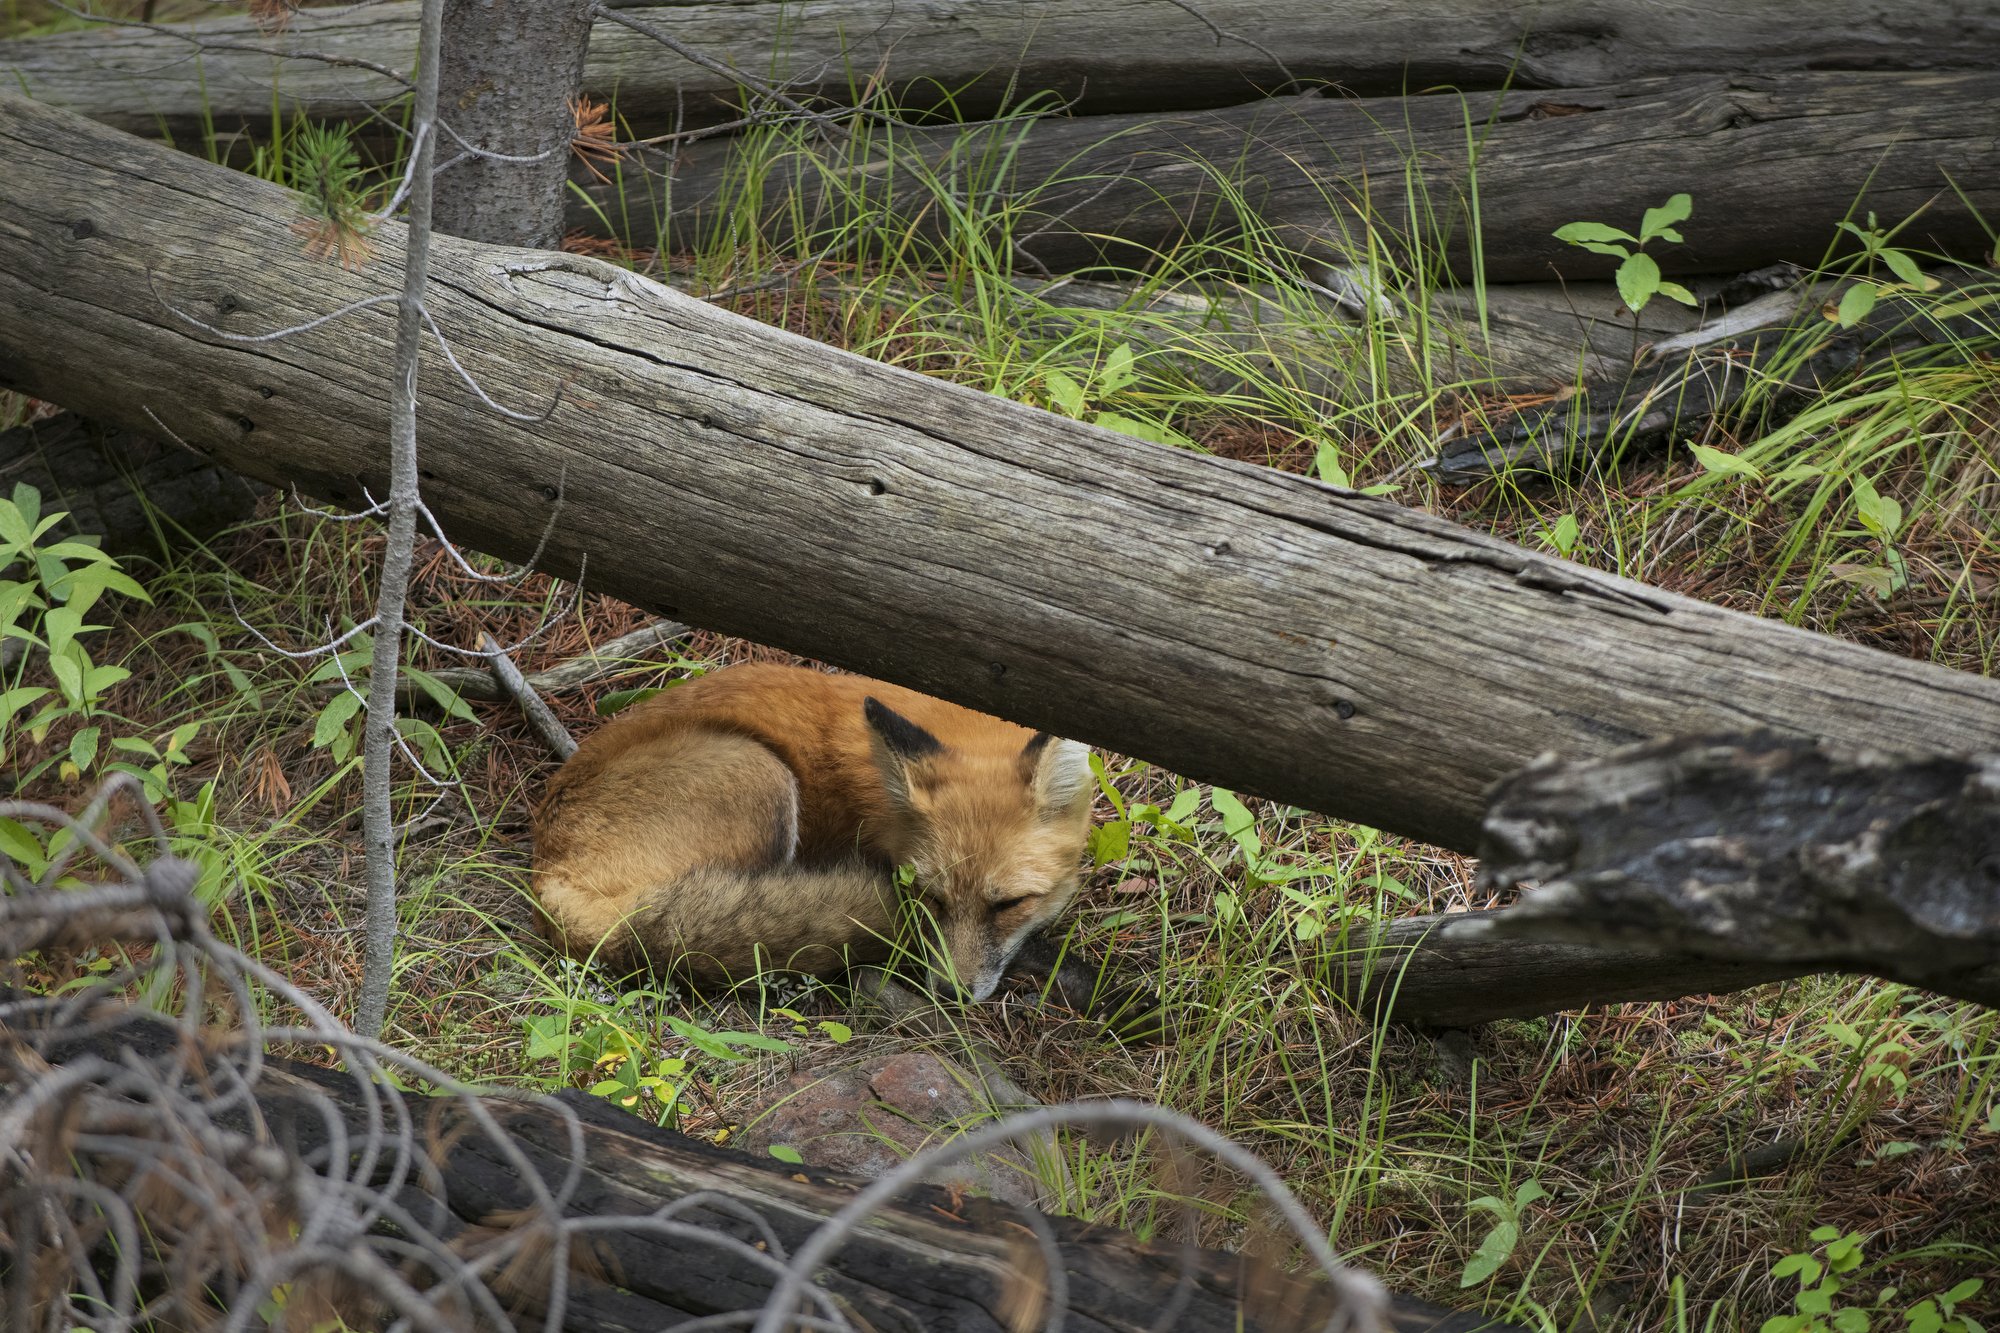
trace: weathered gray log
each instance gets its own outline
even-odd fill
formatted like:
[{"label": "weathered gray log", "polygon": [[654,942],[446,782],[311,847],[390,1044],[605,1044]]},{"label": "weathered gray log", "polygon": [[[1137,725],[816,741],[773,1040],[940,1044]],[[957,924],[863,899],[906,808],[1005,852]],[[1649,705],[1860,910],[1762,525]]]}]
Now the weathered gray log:
[{"label": "weathered gray log", "polygon": [[[775,243],[816,253],[829,238],[788,234],[795,215],[812,227],[846,225],[854,192],[867,193],[927,236],[949,225],[925,180],[973,180],[1020,211],[1010,236],[1018,253],[1058,272],[1106,262],[1143,267],[1152,254],[1192,240],[1230,240],[1244,212],[1217,182],[1241,197],[1280,244],[1337,262],[1367,257],[1369,236],[1396,256],[1442,254],[1457,273],[1470,270],[1471,136],[1476,138],[1481,264],[1492,282],[1607,276],[1618,261],[1555,240],[1555,229],[1581,219],[1634,228],[1644,210],[1686,190],[1695,204],[1684,244],[1651,247],[1664,271],[1737,273],[1784,259],[1818,263],[1836,237],[1835,223],[1869,210],[1897,222],[1923,209],[1899,243],[1976,257],[1991,245],[1980,217],[2000,213],[2000,61],[1988,70],[1939,74],[1803,72],[1768,76],[1684,76],[1593,88],[1370,99],[1291,97],[1175,116],[1115,115],[876,133],[866,147],[810,148],[780,160],[765,180],[761,204]],[[572,227],[602,228],[601,216],[630,219],[640,244],[687,250],[745,222],[731,180],[737,169],[721,144],[674,164],[671,192],[662,183],[671,159],[657,152],[647,156],[656,203],[635,204],[636,172],[615,185],[592,182],[571,206]]]},{"label": "weathered gray log", "polygon": [[1528,880],[1540,884],[1507,914],[1488,917],[1481,928],[1509,940],[1553,940],[1593,947],[1648,947],[1737,962],[1863,971],[2000,1008],[2000,756],[1909,755],[1763,735],[1679,739],[1638,745],[1592,761],[1541,760],[1500,786],[1487,821],[1480,875],[1488,887]]},{"label": "weathered gray log", "polygon": [[[1432,516],[1273,471],[1145,443],[841,352],[715,309],[606,263],[441,239],[428,307],[468,370],[527,422],[488,412],[440,358],[426,357],[421,386],[435,446],[424,455],[426,500],[461,543],[515,559],[534,550],[557,498],[564,500],[542,548],[541,567],[685,621],[790,649],[1239,788],[1468,850],[1476,845],[1487,785],[1547,750],[1582,757],[1658,735],[1759,725],[1858,743],[1888,733],[1915,747],[2000,749],[2000,683],[1691,601],[1478,535]],[[309,322],[392,285],[403,232],[381,227],[375,267],[352,274],[301,255],[284,191],[36,103],[0,97],[0,381],[113,421],[150,423],[146,411],[217,460],[343,503],[383,492],[388,312],[371,306],[272,342],[231,342],[193,320],[242,338]]]},{"label": "weathered gray log", "polygon": [[[11,1152],[0,1166],[9,1226],[0,1230],[0,1305],[25,1329],[25,1310],[88,1303],[90,1289],[63,1270],[91,1256],[67,1252],[62,1265],[22,1263],[23,1253],[94,1240],[103,1288],[164,1286],[196,1309],[262,1297],[241,1271],[257,1259],[281,1255],[298,1263],[296,1275],[328,1273],[327,1245],[299,1235],[304,1202],[335,1191],[384,1203],[375,1229],[343,1245],[407,1274],[418,1291],[456,1271],[469,1289],[504,1300],[504,1320],[469,1317],[449,1327],[624,1333],[761,1308],[773,1286],[758,1252],[792,1254],[867,1182],[713,1146],[656,1126],[585,1093],[559,1093],[574,1119],[547,1102],[490,1095],[479,1120],[468,1099],[365,1088],[358,1076],[267,1057],[252,1067],[243,1035],[215,1032],[198,1047],[159,1017],[101,1002],[83,1024],[50,1001],[0,989],[13,1021],[0,1023],[0,1108],[39,1151]],[[1018,1208],[920,1185],[861,1224],[815,1276],[854,1328],[992,1333],[1035,1326],[1038,1250]],[[1201,1333],[1322,1328],[1336,1308],[1333,1287],[1218,1251],[1153,1242],[1070,1219],[1037,1215],[1067,1279],[1066,1327],[1093,1333],[1142,1333],[1173,1307],[1175,1329]],[[463,1265],[516,1227],[545,1225],[554,1215],[590,1226],[572,1234],[574,1267],[524,1261],[472,1275]],[[1517,1326],[1392,1295],[1385,1333],[1503,1333]],[[387,1327],[395,1314],[354,1283],[332,1291],[351,1327]],[[220,1246],[202,1224],[245,1208],[246,1195],[266,1208],[236,1246]],[[104,1213],[126,1212],[144,1243],[115,1254]],[[38,1112],[28,1099],[55,1078],[68,1084]],[[564,1202],[545,1212],[530,1181]],[[239,1178],[231,1197],[218,1200],[219,1182]],[[175,1170],[134,1170],[163,1157]],[[678,1229],[655,1224],[664,1209]]]},{"label": "weathered gray log", "polygon": [[[1504,473],[1559,474],[1586,464],[1638,453],[1697,431],[1711,419],[1733,413],[1755,392],[1764,411],[1782,418],[1879,359],[1975,362],[1995,349],[1992,313],[2000,304],[2000,284],[1992,270],[1952,272],[1946,293],[1914,299],[1890,295],[1850,329],[1825,322],[1817,307],[1848,284],[1829,284],[1827,292],[1776,293],[1763,304],[1766,321],[1725,320],[1717,335],[1664,339],[1641,366],[1587,378],[1575,394],[1557,402],[1514,413],[1439,441],[1439,453],[1417,464],[1448,484],[1467,485]],[[1812,321],[1807,338],[1798,337],[1801,320]]]},{"label": "weathered gray log", "polygon": [[[1795,0],[1705,1],[1668,10],[1642,0],[1550,0],[1510,7],[1458,0],[1402,10],[1362,0],[1210,0],[1188,7],[1166,0],[1070,0],[1046,4],[988,0],[933,7],[869,0],[815,8],[773,0],[695,0],[682,4],[616,7],[753,79],[782,81],[795,94],[845,101],[854,83],[879,79],[899,102],[929,106],[948,88],[959,114],[987,115],[1005,98],[1051,91],[1079,111],[1164,110],[1238,103],[1302,80],[1374,95],[1428,87],[1566,87],[1696,71],[1980,69],[2000,62],[2000,16],[1978,0],[1940,0],[1887,16],[1864,0],[1826,0],[1801,24]],[[415,4],[394,3],[349,10],[296,12],[281,32],[267,33],[242,16],[169,26],[186,37],[136,29],[96,29],[0,43],[0,84],[134,132],[199,142],[208,123],[226,132],[267,125],[275,102],[283,114],[358,119],[379,111],[404,91],[397,81],[359,65],[273,61],[268,53],[307,50],[408,74],[415,45]],[[739,99],[736,83],[604,18],[593,30],[584,85],[643,133],[732,118]]]},{"label": "weathered gray log", "polygon": [[[1659,1001],[1733,992],[1762,984],[1822,973],[1888,974],[1883,968],[1854,957],[1725,955],[1697,949],[1673,933],[1620,932],[1608,928],[1591,932],[1546,929],[1547,917],[1514,907],[1395,920],[1365,934],[1353,934],[1320,953],[1321,964],[1335,969],[1342,990],[1359,1012],[1425,1028],[1464,1028],[1502,1019],[1531,1017],[1616,1003]],[[1963,998],[1981,999],[2000,991],[2000,960],[1918,980],[1907,971],[1892,977]]]},{"label": "weathered gray log", "polygon": [[[1622,1003],[1663,1001],[1735,992],[1759,985],[1822,973],[1884,973],[1850,959],[1721,957],[1677,945],[1674,937],[1614,936],[1602,931],[1585,940],[1542,930],[1517,906],[1365,923],[1299,951],[1296,967],[1321,977],[1362,1016],[1420,1028],[1455,1029]],[[1185,1013],[1112,958],[1099,960],[1072,951],[1059,957],[1055,941],[1031,941],[1010,974],[1010,987],[1032,1001],[1044,991],[1056,1004],[1099,1020],[1122,1041],[1143,1044],[1181,1037]],[[1973,999],[2000,987],[2000,960],[1944,977],[1936,989]]]},{"label": "weathered gray log", "polygon": [[[1125,326],[1136,349],[1160,352],[1174,369],[1213,394],[1267,393],[1269,384],[1286,385],[1302,417],[1320,418],[1351,408],[1359,395],[1420,391],[1444,378],[1526,391],[1564,388],[1629,372],[1636,352],[1658,341],[1688,333],[1741,301],[1728,283],[1691,279],[1702,306],[1693,310],[1668,300],[1653,301],[1635,323],[1612,283],[1528,283],[1486,287],[1482,295],[1451,289],[1432,292],[1424,309],[1411,307],[1401,289],[1376,294],[1373,315],[1362,315],[1356,297],[1368,284],[1351,276],[1334,289],[1334,275],[1322,273],[1318,289],[1282,293],[1266,284],[1161,288],[1139,282],[1094,280],[1068,275],[1052,280],[1017,278],[1015,303],[1004,316],[1010,324],[1055,338],[1077,331],[1077,312],[1119,310],[1138,316]],[[890,303],[943,299],[934,291],[886,294]],[[1377,355],[1385,341],[1396,349],[1386,357]]]},{"label": "weathered gray log", "polygon": [[135,432],[106,426],[66,412],[0,433],[0,495],[10,494],[17,482],[34,486],[41,494],[43,511],[68,510],[64,531],[99,536],[104,549],[116,555],[159,554],[163,540],[176,541],[175,528],[200,542],[251,516],[264,490],[236,472],[184,449]]}]

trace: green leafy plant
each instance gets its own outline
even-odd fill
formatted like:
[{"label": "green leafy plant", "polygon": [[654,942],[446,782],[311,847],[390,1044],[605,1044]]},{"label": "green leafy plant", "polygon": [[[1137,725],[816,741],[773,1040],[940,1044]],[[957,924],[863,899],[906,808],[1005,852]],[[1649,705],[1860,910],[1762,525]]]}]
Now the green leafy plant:
[{"label": "green leafy plant", "polygon": [[[1875,213],[1869,212],[1865,229],[1846,219],[1837,224],[1841,230],[1856,238],[1862,249],[1854,264],[1862,270],[1862,277],[1844,292],[1836,307],[1835,320],[1843,329],[1857,325],[1871,313],[1883,296],[1898,291],[1932,291],[1940,287],[1938,280],[1925,276],[1914,257],[1890,244],[1894,232],[1880,226]],[[1873,276],[1878,265],[1887,267],[1898,281],[1878,282]]]},{"label": "green leafy plant", "polygon": [[1849,553],[1830,563],[1829,570],[1833,577],[1859,585],[1883,601],[1909,585],[1908,563],[1895,544],[1905,522],[1903,507],[1895,498],[1881,494],[1868,476],[1857,473],[1848,479],[1855,517],[1861,526],[1861,532],[1845,531],[1840,536],[1865,536],[1880,544],[1880,560],[1875,560],[1866,552]]},{"label": "green leafy plant", "polygon": [[1495,1220],[1466,1264],[1459,1282],[1461,1289],[1478,1285],[1490,1279],[1511,1258],[1519,1243],[1527,1209],[1534,1203],[1548,1197],[1548,1191],[1537,1181],[1529,1180],[1516,1188],[1511,1198],[1494,1195],[1482,1196],[1469,1201],[1468,1208],[1492,1214]]},{"label": "green leafy plant", "polygon": [[1605,223],[1583,221],[1567,224],[1553,233],[1557,239],[1592,252],[1622,259],[1614,278],[1624,304],[1636,315],[1658,294],[1692,307],[1697,301],[1685,287],[1664,279],[1657,261],[1644,248],[1655,240],[1679,244],[1684,238],[1676,225],[1692,216],[1691,196],[1676,192],[1661,206],[1646,209],[1637,235]]},{"label": "green leafy plant", "polygon": [[[347,687],[328,695],[315,721],[312,744],[315,749],[327,749],[338,763],[347,763],[361,747],[365,718],[365,696],[373,649],[373,635],[365,632],[355,635],[342,649],[328,655],[306,678],[310,684],[344,683]],[[398,732],[430,769],[447,771],[452,762],[450,750],[436,726],[424,718],[399,715],[394,721]],[[448,719],[475,720],[475,714],[456,690],[430,673],[405,664],[399,673],[414,684]]]},{"label": "green leafy plant", "polygon": [[71,737],[68,750],[37,765],[19,780],[25,784],[56,762],[70,781],[90,770],[99,755],[106,692],[132,675],[126,667],[93,661],[88,640],[107,626],[87,623],[85,617],[107,591],[149,602],[146,591],[90,540],[82,538],[46,540],[68,511],[42,512],[40,491],[23,483],[0,506],[0,574],[25,576],[0,578],[0,641],[13,640],[39,650],[54,688],[24,683],[35,654],[23,650],[0,691],[0,759],[6,758],[5,739],[19,731],[39,745],[59,722],[72,720],[84,723]]},{"label": "green leafy plant", "polygon": [[1539,531],[1538,539],[1566,559],[1572,558],[1577,548],[1580,535],[1580,525],[1574,513],[1565,512]]},{"label": "green leafy plant", "polygon": [[1865,1258],[1862,1234],[1822,1225],[1809,1234],[1816,1245],[1813,1251],[1791,1253],[1772,1267],[1773,1278],[1795,1278],[1799,1288],[1793,1300],[1794,1312],[1765,1320],[1758,1333],[1869,1333],[1879,1317],[1897,1318],[1906,1333],[1983,1333],[1983,1326],[1958,1308],[1984,1288],[1984,1280],[1975,1278],[1958,1283],[1948,1291],[1899,1308],[1897,1288],[1883,1287],[1868,1306],[1844,1303],[1861,1274]]},{"label": "green leafy plant", "polygon": [[[657,1011],[669,998],[656,991],[641,989],[625,992],[610,1003],[582,996],[559,998],[554,1012],[523,1018],[528,1060],[555,1059],[558,1069],[555,1082],[566,1086],[582,1076],[592,1077],[589,1091],[631,1110],[652,1114],[660,1124],[669,1124],[680,1110],[680,1096],[692,1069],[691,1055],[723,1061],[743,1061],[751,1051],[782,1052],[790,1049],[787,1041],[756,1032],[710,1030],[691,1021]],[[661,1025],[690,1050],[688,1055],[669,1055],[663,1047]],[[843,1025],[833,1024],[829,1036]]]},{"label": "green leafy plant", "polygon": [[1134,351],[1129,343],[1120,342],[1105,357],[1103,365],[1081,382],[1061,369],[1048,369],[1041,376],[1049,406],[1067,416],[1156,443],[1186,446],[1192,443],[1186,436],[1164,424],[1096,406],[1102,402],[1134,387],[1138,380]]}]

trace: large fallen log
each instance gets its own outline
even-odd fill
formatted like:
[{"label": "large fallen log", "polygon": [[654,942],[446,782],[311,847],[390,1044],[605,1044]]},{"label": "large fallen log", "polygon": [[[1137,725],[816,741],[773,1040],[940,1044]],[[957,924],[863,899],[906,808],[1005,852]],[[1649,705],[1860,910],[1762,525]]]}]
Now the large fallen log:
[{"label": "large fallen log", "polygon": [[[1910,747],[2000,749],[2000,684],[1709,606],[1473,534],[1442,519],[1270,470],[1156,446],[850,355],[722,312],[604,263],[439,238],[427,306],[462,364],[519,419],[483,407],[442,357],[426,356],[422,374],[425,494],[447,531],[468,545],[517,560],[541,548],[541,567],[679,619],[801,652],[1243,789],[1471,851],[1490,783],[1547,750],[1582,758],[1656,735],[1760,726],[1860,743],[1889,734]],[[383,493],[391,315],[381,304],[323,318],[393,287],[404,233],[381,227],[375,268],[353,273],[302,255],[289,196],[273,186],[19,98],[0,98],[0,381],[120,424],[167,429],[233,467],[346,504]]]},{"label": "large fallen log", "polygon": [[1660,341],[1640,366],[1582,375],[1574,395],[1458,431],[1440,441],[1439,453],[1417,464],[1447,484],[1468,485],[1504,473],[1562,473],[1585,464],[1638,454],[1697,431],[1713,418],[1729,416],[1751,401],[1780,419],[1873,364],[1976,363],[1990,356],[1997,342],[1991,315],[2000,305],[2000,283],[1991,269],[1948,272],[1939,293],[1890,295],[1848,329],[1828,319],[1835,285],[1770,294],[1755,309],[1743,308],[1711,330]]},{"label": "large fallen log", "polygon": [[[1460,274],[1473,268],[1471,215],[1476,154],[1478,264],[1491,282],[1608,276],[1618,260],[1565,244],[1552,234],[1570,221],[1595,220],[1633,229],[1644,210],[1683,190],[1694,196],[1684,244],[1652,247],[1666,272],[1741,272],[1780,260],[1821,261],[1842,218],[1873,212],[1887,222],[1918,216],[1898,244],[1981,257],[1992,244],[1981,219],[2000,213],[2000,168],[1989,127],[2000,122],[2000,61],[1987,70],[1937,74],[1804,72],[1767,76],[1686,76],[1591,88],[1370,99],[1290,97],[1174,116],[1116,115],[895,131],[824,149],[811,141],[774,164],[757,196],[775,242],[814,253],[850,226],[858,193],[932,237],[953,224],[934,183],[968,181],[1015,212],[1007,238],[1021,255],[1059,272],[1107,262],[1143,267],[1151,254],[1194,240],[1229,242],[1252,212],[1271,238],[1302,253],[1342,261],[1387,249],[1404,259],[1441,254]],[[637,171],[609,183],[574,175],[585,196],[571,200],[570,226],[601,230],[606,216],[637,229],[636,243],[689,250],[743,225],[739,165],[721,144],[694,154],[645,156],[653,200],[641,203]],[[794,218],[806,220],[808,236],[788,235]]]},{"label": "large fallen log", "polygon": [[[1138,5],[1112,0],[915,6],[891,0],[850,0],[838,6],[803,6],[780,0],[694,0],[682,4],[613,6],[716,62],[804,97],[846,100],[856,84],[885,87],[896,101],[927,107],[948,92],[959,115],[987,115],[1005,100],[1051,91],[1079,111],[1160,110],[1232,104],[1303,81],[1377,95],[1442,84],[1464,87],[1567,87],[1694,71],[1983,69],[2000,60],[2000,16],[1976,0],[1950,0],[1902,10],[1891,20],[1867,0],[1825,0],[1802,25],[1793,0],[1664,9],[1640,0],[1553,0],[1511,8],[1460,0],[1398,10],[1364,0],[1308,4],[1263,0],[1150,0]],[[94,29],[0,43],[0,85],[135,132],[199,142],[208,130],[262,129],[273,114],[366,119],[406,91],[387,71],[407,75],[415,48],[415,4],[395,3],[329,11],[299,10],[275,33],[239,15],[151,29]],[[684,58],[610,18],[595,23],[584,82],[642,135],[732,118],[740,101],[737,79]],[[310,51],[343,63],[273,60],[272,54]]]},{"label": "large fallen log", "polygon": [[1445,931],[1448,936],[1483,931],[1508,939],[1669,950],[1717,960],[1860,970],[2000,1008],[2000,757],[1917,756],[1757,735],[1678,739],[1637,746],[1594,761],[1539,761],[1500,786],[1488,822],[1480,875],[1487,884],[1538,883],[1515,909]]},{"label": "large fallen log", "polygon": [[[263,490],[237,473],[187,450],[132,431],[110,428],[69,413],[60,414],[0,432],[0,495],[10,495],[17,484],[31,485],[40,493],[43,513],[61,510],[70,514],[60,531],[99,537],[103,548],[117,555],[156,554],[182,531],[198,542],[250,517]],[[7,644],[18,647],[23,641],[11,638]]]},{"label": "large fallen log", "polygon": [[[770,1299],[776,1270],[847,1206],[866,1182],[715,1147],[653,1125],[592,1096],[414,1094],[374,1081],[347,1034],[323,1025],[310,1032],[350,1059],[351,1074],[275,1059],[248,1014],[244,1030],[189,1030],[105,994],[50,998],[0,988],[0,1190],[0,1304],[15,1329],[45,1326],[48,1311],[138,1307],[175,1327],[240,1302],[260,1305],[283,1274],[291,1314],[342,1315],[346,1327],[388,1327],[396,1315],[446,1312],[416,1327],[621,1333],[757,1311]],[[1155,1242],[930,1186],[919,1186],[867,1217],[812,1275],[835,1329],[1006,1331],[1041,1328],[1049,1315],[1092,1333],[1142,1333],[1173,1310],[1172,1328],[1197,1333],[1343,1328],[1338,1287],[1233,1254]],[[1386,1323],[1367,1322],[1365,1333],[1470,1333],[1514,1327],[1405,1297],[1389,1297]],[[379,1050],[369,1063],[416,1082],[406,1056]],[[161,904],[140,894],[113,925]],[[0,910],[32,907],[6,896]]]}]

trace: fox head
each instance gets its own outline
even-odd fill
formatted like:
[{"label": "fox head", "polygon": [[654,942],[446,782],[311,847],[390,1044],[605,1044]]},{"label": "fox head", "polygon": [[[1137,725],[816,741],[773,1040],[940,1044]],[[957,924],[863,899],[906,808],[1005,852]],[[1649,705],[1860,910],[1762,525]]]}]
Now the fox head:
[{"label": "fox head", "polygon": [[896,860],[913,868],[915,905],[929,918],[924,930],[944,956],[933,967],[933,984],[950,983],[975,1002],[991,997],[1008,962],[1030,935],[1059,916],[1077,891],[1079,862],[1086,845],[1095,788],[1085,745],[1038,732],[1023,741],[1024,729],[993,719],[992,727],[949,745],[870,696],[863,704],[876,758],[894,811]]}]

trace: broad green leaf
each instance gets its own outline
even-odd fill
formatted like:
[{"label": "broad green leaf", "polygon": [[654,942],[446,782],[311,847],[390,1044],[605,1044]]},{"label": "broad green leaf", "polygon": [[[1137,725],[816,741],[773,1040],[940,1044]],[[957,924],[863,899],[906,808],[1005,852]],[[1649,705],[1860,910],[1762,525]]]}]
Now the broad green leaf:
[{"label": "broad green leaf", "polygon": [[312,744],[314,748],[324,748],[344,734],[348,723],[363,706],[363,699],[351,689],[332,697],[322,710],[316,723]]},{"label": "broad green leaf", "polygon": [[1728,453],[1714,447],[1690,442],[1689,449],[1706,472],[1719,475],[1739,475],[1755,480],[1762,480],[1762,473],[1754,464],[1738,455]]},{"label": "broad green leaf", "polygon": [[803,1163],[803,1157],[797,1150],[789,1146],[780,1144],[773,1144],[768,1147],[769,1155],[777,1160],[796,1165]]},{"label": "broad green leaf", "polygon": [[1068,416],[1080,418],[1085,411],[1085,393],[1074,379],[1058,370],[1049,370],[1044,377],[1044,383],[1053,404]]},{"label": "broad green leaf", "polygon": [[1130,344],[1121,342],[1108,354],[1104,368],[1099,380],[1100,395],[1107,395],[1126,387],[1135,381],[1134,356]]},{"label": "broad green leaf", "polygon": [[46,604],[39,595],[39,585],[33,582],[19,581],[0,581],[0,624],[12,625],[22,612],[30,608],[45,609]]},{"label": "broad green leaf", "polygon": [[58,656],[52,655],[48,660],[50,669],[56,678],[59,687],[72,707],[81,706],[85,699],[82,667],[71,657],[65,654]]},{"label": "broad green leaf", "polygon": [[476,715],[457,690],[429,672],[407,666],[403,669],[405,675],[411,680],[449,717],[469,721],[476,720]]},{"label": "broad green leaf", "polygon": [[1093,424],[1153,443],[1183,447],[1191,443],[1189,437],[1162,423],[1110,411],[1098,413]]},{"label": "broad green leaf", "polygon": [[80,608],[63,605],[48,610],[43,617],[43,630],[50,656],[62,655],[77,635],[85,630]]},{"label": "broad green leaf", "polygon": [[14,551],[24,551],[33,545],[35,526],[39,512],[40,495],[36,489],[26,483],[17,483],[10,501],[0,505],[0,541],[4,541]]},{"label": "broad green leaf", "polygon": [[80,770],[86,770],[96,761],[102,729],[96,726],[80,728],[71,738],[68,750],[70,761]]},{"label": "broad green leaf", "polygon": [[335,680],[352,680],[359,684],[359,679],[372,663],[372,637],[364,634],[357,637],[349,647],[329,656],[307,676],[308,683]]},{"label": "broad green leaf", "polygon": [[1698,304],[1697,298],[1685,287],[1677,283],[1663,280],[1658,285],[1658,292],[1679,303],[1692,308]]},{"label": "broad green leaf", "polygon": [[84,673],[84,686],[89,698],[96,699],[113,686],[131,677],[132,673],[128,668],[113,664],[91,666]]},{"label": "broad green leaf", "polygon": [[1771,1268],[1771,1276],[1775,1278],[1796,1275],[1802,1288],[1817,1281],[1823,1272],[1822,1264],[1813,1256],[1806,1254],[1792,1254],[1782,1258]]},{"label": "broad green leaf", "polygon": [[817,1025],[820,1031],[836,1044],[844,1044],[852,1040],[853,1030],[848,1025],[830,1019],[819,1021]]},{"label": "broad green leaf", "polygon": [[1487,1234],[1466,1266],[1460,1282],[1461,1289],[1479,1285],[1490,1279],[1511,1256],[1518,1241],[1519,1231],[1517,1224],[1510,1219],[1503,1218]]},{"label": "broad green leaf", "polygon": [[21,686],[0,691],[0,723],[4,723],[50,692],[45,686]]},{"label": "broad green leaf", "polygon": [[1635,312],[1642,310],[1659,288],[1661,276],[1657,262],[1646,254],[1638,253],[1630,256],[1622,263],[1615,275],[1615,280],[1622,299],[1627,307]]},{"label": "broad green leaf", "polygon": [[1601,222],[1571,222],[1552,233],[1558,239],[1570,244],[1588,247],[1622,241],[1636,243],[1640,239],[1621,229]]},{"label": "broad green leaf", "polygon": [[1647,209],[1643,215],[1639,240],[1644,241],[1659,238],[1677,242],[1681,240],[1680,234],[1672,230],[1674,224],[1687,220],[1692,214],[1691,196],[1686,193],[1675,193],[1663,205]]},{"label": "broad green leaf", "polygon": [[1913,258],[1906,253],[1896,249],[1885,249],[1880,254],[1881,258],[1899,280],[1920,291],[1934,290],[1939,284],[1937,280],[1927,277]]},{"label": "broad green leaf", "polygon": [[1201,799],[1201,789],[1196,786],[1189,786],[1180,790],[1163,813],[1163,818],[1170,823],[1179,824],[1185,823],[1198,807]]},{"label": "broad green leaf", "polygon": [[1881,495],[1868,478],[1857,474],[1850,482],[1858,519],[1875,536],[1886,543],[1893,540],[1900,530],[1902,523],[1901,504],[1892,497]]},{"label": "broad green leaf", "polygon": [[595,710],[599,716],[610,716],[638,703],[664,692],[666,687],[647,687],[606,692],[597,702]]},{"label": "broad green leaf", "polygon": [[1315,455],[1315,473],[1321,481],[1344,488],[1351,488],[1350,476],[1340,462],[1338,450],[1331,444],[1322,442],[1317,448]]},{"label": "broad green leaf", "polygon": [[1231,836],[1254,825],[1255,817],[1234,793],[1224,788],[1216,787],[1211,789],[1210,805],[1223,819],[1224,832]]},{"label": "broad green leaf", "polygon": [[47,861],[41,842],[21,823],[9,818],[0,818],[0,852],[20,866],[32,877],[38,878]]},{"label": "broad green leaf", "polygon": [[1843,292],[1836,309],[1836,321],[1842,328],[1853,328],[1872,312],[1879,298],[1879,289],[1871,283],[1858,282]]},{"label": "broad green leaf", "polygon": [[1123,860],[1129,855],[1131,827],[1129,820],[1119,819],[1094,827],[1089,836],[1089,844],[1094,866],[1102,866]]}]

